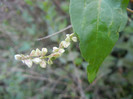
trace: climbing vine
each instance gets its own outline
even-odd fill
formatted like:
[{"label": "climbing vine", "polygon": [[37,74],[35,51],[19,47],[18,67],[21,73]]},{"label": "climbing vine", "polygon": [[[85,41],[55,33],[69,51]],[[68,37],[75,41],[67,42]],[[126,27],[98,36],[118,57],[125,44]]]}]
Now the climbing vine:
[{"label": "climbing vine", "polygon": [[[48,50],[46,48],[42,48],[42,50],[37,49],[32,51],[30,55],[17,54],[15,57],[16,60],[20,60],[24,63],[29,67],[31,67],[32,63],[39,64],[42,68],[46,68],[46,64],[53,64],[53,60],[54,60],[59,57],[65,52],[64,48],[67,48],[70,44],[71,41],[77,42],[77,37],[75,36],[78,36],[81,53],[84,59],[89,63],[87,67],[87,73],[89,82],[92,82],[95,78],[99,69],[100,66],[105,59],[110,53],[112,49],[117,41],[119,37],[119,32],[123,30],[126,24],[128,19],[127,15],[127,11],[126,11],[129,0],[70,0],[70,16],[73,29],[74,33],[72,34],[66,34],[67,38],[63,41],[60,43],[59,47],[53,47],[53,52],[49,55],[47,55]],[[77,35],[73,34],[76,33]]]}]

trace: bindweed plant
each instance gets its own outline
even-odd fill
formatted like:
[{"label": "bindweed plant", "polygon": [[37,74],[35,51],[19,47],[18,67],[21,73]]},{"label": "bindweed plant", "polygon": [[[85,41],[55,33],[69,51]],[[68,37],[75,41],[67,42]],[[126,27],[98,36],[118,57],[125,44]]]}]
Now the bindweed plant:
[{"label": "bindweed plant", "polygon": [[53,50],[51,54],[49,55],[47,55],[48,51],[48,50],[47,48],[43,48],[40,50],[37,48],[36,50],[32,50],[30,54],[31,55],[27,55],[19,54],[15,55],[15,59],[18,60],[22,61],[22,62],[28,66],[29,68],[33,66],[32,65],[33,63],[38,64],[43,68],[46,68],[46,65],[49,64],[53,64],[53,60],[54,60],[59,57],[65,52],[65,48],[68,48],[72,41],[75,42],[77,42],[77,38],[74,34],[73,32],[72,34],[68,34],[66,35],[66,39],[59,44],[59,47],[53,47]]},{"label": "bindweed plant", "polygon": [[[80,42],[79,46],[80,46],[81,53],[83,57],[89,64],[87,67],[87,71],[88,79],[90,82],[94,81],[100,66],[108,55],[109,55],[112,49],[117,41],[119,37],[119,32],[123,30],[126,24],[128,19],[126,10],[129,2],[129,0],[70,0],[70,13],[71,21],[74,32],[75,33],[76,33],[78,37]],[[16,60],[20,60],[24,63],[29,67],[31,67],[32,63],[39,64],[42,68],[46,68],[46,64],[53,64],[53,60],[59,57],[65,52],[65,48],[69,46],[71,41],[77,42],[77,37],[73,34],[67,34],[67,38],[65,40],[60,43],[59,47],[53,47],[53,52],[49,55],[47,55],[48,50],[46,48],[42,48],[42,50],[37,49],[32,51],[30,55],[25,55],[19,54],[14,56]]]}]

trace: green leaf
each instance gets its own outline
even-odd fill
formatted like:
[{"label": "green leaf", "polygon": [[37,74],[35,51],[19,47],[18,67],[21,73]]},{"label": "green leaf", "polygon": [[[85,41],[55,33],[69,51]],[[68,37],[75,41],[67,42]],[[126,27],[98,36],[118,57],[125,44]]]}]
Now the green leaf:
[{"label": "green leaf", "polygon": [[74,31],[78,35],[80,42],[80,48],[82,55],[89,64],[87,68],[88,79],[91,83],[95,78],[97,73],[100,66],[104,60],[110,53],[112,49],[117,41],[119,37],[119,33],[125,26],[127,22],[127,17],[126,8],[128,4],[129,0],[71,0],[70,7],[70,13],[71,21]]}]

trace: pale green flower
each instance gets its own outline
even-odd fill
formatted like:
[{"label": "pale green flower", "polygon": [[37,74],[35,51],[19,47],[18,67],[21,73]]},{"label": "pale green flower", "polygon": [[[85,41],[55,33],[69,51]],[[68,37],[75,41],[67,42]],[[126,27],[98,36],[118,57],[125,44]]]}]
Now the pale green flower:
[{"label": "pale green flower", "polygon": [[42,56],[46,55],[48,51],[47,48],[42,48],[41,54]]},{"label": "pale green flower", "polygon": [[31,60],[36,64],[38,64],[42,62],[43,61],[39,58],[35,58]]},{"label": "pale green flower", "polygon": [[46,68],[46,61],[43,60],[40,64],[40,67],[45,68]]},{"label": "pale green flower", "polygon": [[67,48],[70,44],[70,42],[63,41],[60,43],[60,47],[62,47]]},{"label": "pale green flower", "polygon": [[25,64],[30,68],[32,67],[32,60],[30,59],[26,59],[28,60],[23,60],[21,61]]},{"label": "pale green flower", "polygon": [[21,60],[22,58],[23,57],[19,54],[18,54],[14,56],[15,60]]},{"label": "pale green flower", "polygon": [[77,42],[77,37],[72,37],[72,40],[75,42]]},{"label": "pale green flower", "polygon": [[34,50],[32,50],[30,54],[30,56],[36,56],[36,51]]}]

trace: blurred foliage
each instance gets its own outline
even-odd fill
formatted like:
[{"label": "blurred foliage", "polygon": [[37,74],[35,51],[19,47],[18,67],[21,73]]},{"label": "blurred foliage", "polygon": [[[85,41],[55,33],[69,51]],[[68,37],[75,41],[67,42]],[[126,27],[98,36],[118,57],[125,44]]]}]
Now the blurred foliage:
[{"label": "blurred foliage", "polygon": [[[51,51],[52,47],[58,45],[61,40],[65,38],[65,33],[72,33],[72,29],[68,30],[61,34],[57,35],[45,40],[40,41],[36,41],[37,38],[43,37],[51,34],[64,28],[70,24],[69,9],[69,0],[0,0],[0,99],[81,99],[85,98],[86,99],[133,99],[133,80],[132,78],[133,72],[133,15],[129,12],[129,21],[124,31],[120,33],[120,38],[112,52],[106,59],[102,65],[96,79],[93,84],[89,84],[87,79],[86,68],[87,64],[81,56],[79,50],[78,43],[72,44],[63,56],[57,60],[55,60],[53,65],[49,66],[45,69],[40,68],[40,67],[35,65],[30,69],[20,62],[14,61],[14,54],[21,53],[25,54],[29,53],[32,49],[46,47]],[[133,8],[132,3],[128,7]]]}]

